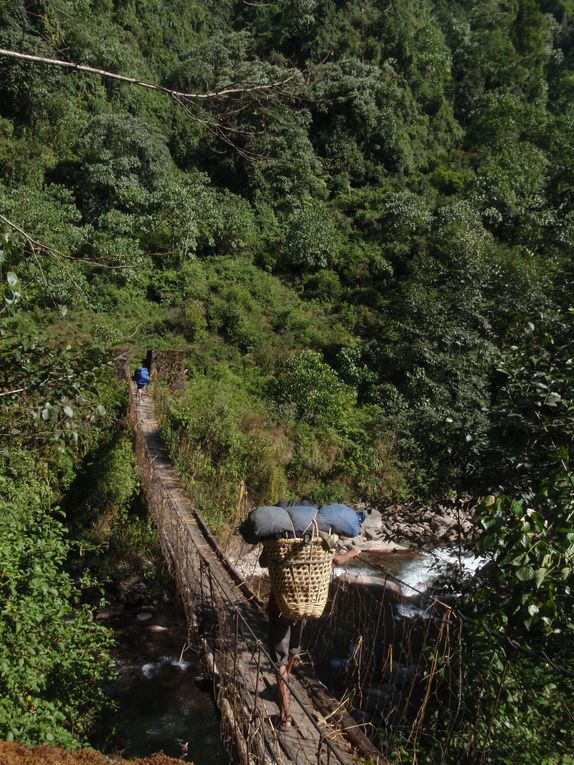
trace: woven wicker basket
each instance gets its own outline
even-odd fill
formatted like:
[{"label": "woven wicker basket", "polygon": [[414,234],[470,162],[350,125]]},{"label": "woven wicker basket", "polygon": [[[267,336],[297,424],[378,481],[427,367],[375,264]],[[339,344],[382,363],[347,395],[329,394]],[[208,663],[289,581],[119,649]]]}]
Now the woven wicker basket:
[{"label": "woven wicker basket", "polygon": [[307,541],[299,538],[291,539],[265,540],[263,543],[266,550],[272,590],[278,609],[285,618],[295,620],[319,618],[323,613],[327,600],[331,574],[333,553],[319,536]]}]

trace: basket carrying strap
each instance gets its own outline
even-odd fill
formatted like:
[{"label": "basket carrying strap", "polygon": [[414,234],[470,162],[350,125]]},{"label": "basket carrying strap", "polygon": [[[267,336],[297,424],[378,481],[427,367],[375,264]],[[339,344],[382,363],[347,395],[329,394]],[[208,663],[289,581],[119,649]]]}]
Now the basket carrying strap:
[{"label": "basket carrying strap", "polygon": [[306,544],[308,544],[313,541],[317,537],[319,537],[319,531],[317,519],[318,509],[311,521],[306,528],[302,532],[301,536]]}]

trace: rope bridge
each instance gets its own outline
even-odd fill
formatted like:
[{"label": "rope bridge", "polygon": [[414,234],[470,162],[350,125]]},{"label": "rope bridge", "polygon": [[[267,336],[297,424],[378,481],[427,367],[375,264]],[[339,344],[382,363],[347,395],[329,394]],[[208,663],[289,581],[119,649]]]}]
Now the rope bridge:
[{"label": "rope bridge", "polygon": [[[137,461],[151,513],[159,531],[160,542],[179,589],[192,635],[204,654],[214,682],[214,691],[221,714],[223,737],[243,763],[352,763],[358,754],[364,761],[375,763],[463,763],[467,765],[534,762],[526,744],[513,732],[510,708],[525,709],[531,699],[560,693],[561,702],[552,719],[532,717],[533,746],[548,747],[549,763],[571,764],[554,755],[558,751],[568,757],[574,728],[574,711],[571,674],[547,657],[533,657],[504,636],[473,629],[475,625],[454,607],[401,581],[383,567],[370,564],[379,576],[377,584],[354,583],[349,577],[333,577],[327,613],[306,627],[307,656],[290,683],[294,729],[277,734],[273,721],[279,712],[274,700],[277,680],[275,668],[260,638],[267,635],[266,622],[254,592],[262,589],[255,562],[251,576],[240,577],[222,554],[178,479],[160,438],[150,398],[136,407],[133,391],[130,397],[131,419],[135,426]],[[477,656],[484,669],[477,673]]]},{"label": "rope bridge", "polygon": [[134,389],[130,384],[130,419],[134,427],[137,465],[150,512],[157,529],[161,546],[184,606],[192,641],[203,653],[214,684],[214,693],[221,715],[223,739],[244,765],[301,764],[350,765],[356,761],[353,752],[358,747],[362,756],[382,765],[384,761],[373,744],[357,729],[346,732],[328,721],[326,715],[338,706],[315,679],[309,678],[307,683],[294,678],[289,681],[293,727],[278,734],[276,727],[279,709],[275,702],[277,678],[276,669],[261,639],[267,632],[266,623],[253,594],[222,556],[213,538],[188,500],[160,438],[151,400],[147,395],[137,404]]}]

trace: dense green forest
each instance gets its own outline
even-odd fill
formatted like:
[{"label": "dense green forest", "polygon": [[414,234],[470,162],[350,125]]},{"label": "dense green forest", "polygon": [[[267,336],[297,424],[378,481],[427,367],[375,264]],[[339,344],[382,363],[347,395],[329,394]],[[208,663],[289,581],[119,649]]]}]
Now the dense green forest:
[{"label": "dense green forest", "polygon": [[[481,549],[494,559],[497,574],[474,595],[476,614],[566,664],[573,635],[574,482],[570,460],[574,433],[572,257],[574,230],[574,2],[567,0],[4,0],[0,7],[0,48],[85,65],[164,87],[164,91],[0,54],[0,272],[3,288],[0,324],[2,387],[0,394],[0,736],[27,741],[82,742],[99,702],[97,684],[108,672],[108,635],[94,623],[79,582],[62,565],[92,533],[99,512],[122,515],[136,491],[121,423],[126,394],[113,369],[114,348],[128,348],[135,364],[147,348],[185,350],[190,381],[178,397],[160,398],[164,431],[199,493],[213,498],[211,523],[221,529],[244,494],[253,504],[293,493],[323,500],[414,503],[458,496],[483,497]],[[548,703],[519,715],[509,696],[509,718],[518,733],[534,730],[519,755],[495,762],[556,763],[565,752],[568,724],[550,730]],[[53,670],[56,645],[69,656],[69,667]],[[547,691],[565,700],[567,687]],[[101,483],[82,480],[93,469]]]}]

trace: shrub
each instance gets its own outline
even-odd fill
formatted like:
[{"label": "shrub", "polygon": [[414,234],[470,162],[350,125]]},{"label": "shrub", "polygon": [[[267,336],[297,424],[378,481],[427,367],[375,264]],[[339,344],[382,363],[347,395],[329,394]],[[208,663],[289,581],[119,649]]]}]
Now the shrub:
[{"label": "shrub", "polygon": [[273,387],[274,396],[278,402],[292,408],[296,417],[302,421],[312,424],[324,425],[329,427],[345,429],[352,414],[352,409],[356,402],[356,390],[342,382],[334,371],[322,359],[319,353],[306,349],[288,358]]},{"label": "shrub", "polygon": [[107,630],[95,624],[90,609],[80,603],[81,589],[62,568],[70,548],[62,522],[56,518],[50,485],[39,477],[47,467],[22,452],[13,451],[11,457],[2,459],[0,514],[0,588],[3,594],[3,606],[0,616],[0,738],[32,744],[48,742],[72,748],[84,743],[88,729],[105,703],[101,682],[111,676],[110,638]]},{"label": "shrub", "polygon": [[302,271],[313,271],[323,268],[327,268],[335,259],[341,245],[338,233],[333,222],[333,215],[325,206],[317,203],[303,205],[290,219],[285,248],[285,260],[288,265]]}]

